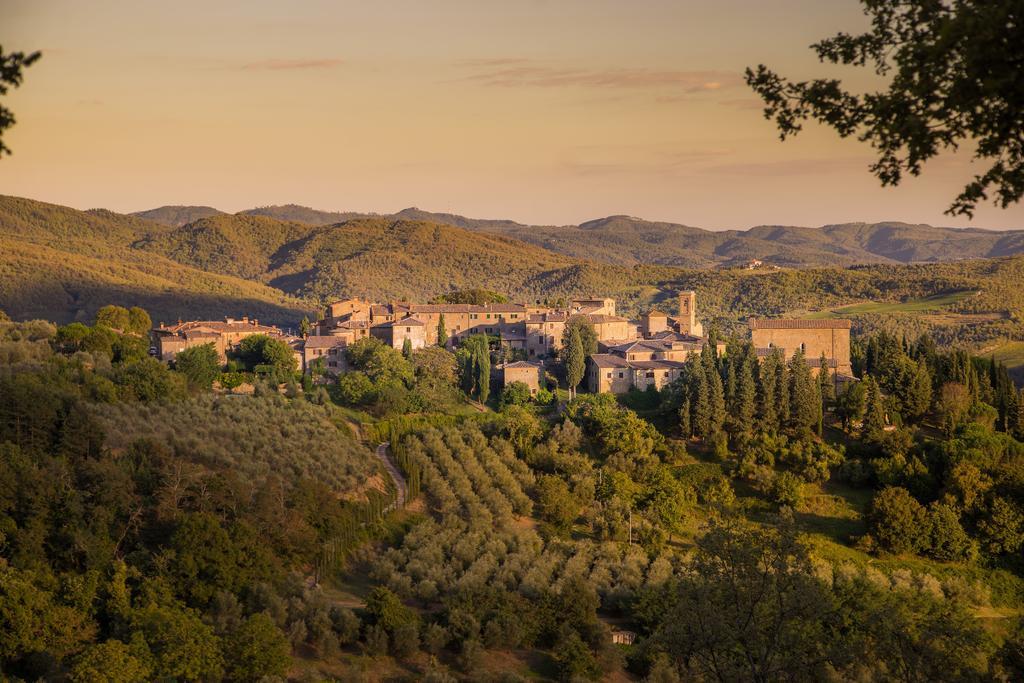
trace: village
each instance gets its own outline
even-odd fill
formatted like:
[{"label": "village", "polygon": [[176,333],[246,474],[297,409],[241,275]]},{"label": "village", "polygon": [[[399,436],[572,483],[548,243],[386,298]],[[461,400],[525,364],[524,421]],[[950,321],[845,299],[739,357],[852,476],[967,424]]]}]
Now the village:
[{"label": "village", "polygon": [[[545,386],[546,371],[556,362],[570,320],[578,320],[593,329],[597,350],[587,355],[583,386],[591,393],[624,394],[633,390],[660,389],[677,378],[690,354],[699,354],[709,340],[697,315],[697,294],[690,290],[677,294],[677,307],[673,315],[652,307],[634,321],[618,315],[614,298],[579,298],[556,308],[543,303],[423,304],[404,302],[377,303],[358,298],[343,299],[326,305],[318,322],[311,323],[305,334],[293,335],[276,326],[260,324],[258,319],[226,317],[223,321],[179,321],[171,326],[161,323],[152,330],[153,355],[170,363],[181,350],[212,343],[222,361],[248,336],[262,334],[285,341],[295,353],[298,367],[306,374],[319,367],[327,376],[340,376],[347,371],[346,349],[360,340],[371,337],[397,350],[413,350],[442,345],[452,351],[471,337],[485,334],[502,361],[493,366],[493,379],[500,387],[522,381],[534,395]],[[750,338],[759,359],[779,348],[787,360],[800,350],[816,375],[824,361],[836,383],[853,381],[850,353],[850,319],[749,319]],[[719,340],[716,350],[723,354],[726,345]]]}]

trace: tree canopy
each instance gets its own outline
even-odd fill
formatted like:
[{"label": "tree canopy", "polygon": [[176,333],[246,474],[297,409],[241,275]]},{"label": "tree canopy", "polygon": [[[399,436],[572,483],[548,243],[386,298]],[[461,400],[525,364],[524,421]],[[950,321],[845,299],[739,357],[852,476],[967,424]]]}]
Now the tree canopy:
[{"label": "tree canopy", "polygon": [[746,71],[746,81],[765,102],[764,116],[775,121],[782,139],[800,132],[804,121],[813,120],[832,128],[843,137],[853,136],[877,149],[878,159],[870,168],[884,185],[898,185],[905,174],[920,175],[924,163],[941,152],[967,146],[986,169],[974,177],[952,203],[946,213],[972,216],[978,203],[990,197],[1003,208],[1019,201],[1024,191],[1024,77],[1017,46],[1024,44],[1024,9],[1018,0],[961,0],[938,2],[931,0],[861,0],[872,27],[858,36],[842,32],[812,45],[820,61],[869,68],[888,82],[885,90],[857,94],[844,88],[841,80],[829,77],[794,83],[762,65]]}]

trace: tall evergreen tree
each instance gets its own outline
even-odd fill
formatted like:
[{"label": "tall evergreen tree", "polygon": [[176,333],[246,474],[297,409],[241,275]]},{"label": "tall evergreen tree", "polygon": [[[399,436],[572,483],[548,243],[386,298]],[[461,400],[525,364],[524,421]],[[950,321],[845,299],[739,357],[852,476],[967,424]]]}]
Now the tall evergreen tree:
[{"label": "tall evergreen tree", "polygon": [[819,360],[820,366],[820,370],[818,378],[819,382],[819,388],[823,402],[826,403],[835,399],[835,388],[833,374],[829,365],[829,360],[823,351]]},{"label": "tall evergreen tree", "polygon": [[403,357],[407,360],[411,359],[413,349],[411,339],[407,337],[403,340],[402,353]]},{"label": "tall evergreen tree", "polygon": [[884,432],[886,424],[885,415],[880,387],[873,377],[868,375],[865,380],[866,405],[862,431],[864,438],[876,442]]},{"label": "tall evergreen tree", "polygon": [[756,395],[756,385],[754,377],[753,365],[755,361],[749,356],[750,346],[746,345],[741,352],[741,361],[737,363],[736,380],[736,386],[732,414],[737,433],[748,435],[752,433],[755,427]]},{"label": "tall evergreen tree", "polygon": [[818,384],[814,380],[802,350],[797,350],[789,364],[790,388],[790,409],[789,414],[790,426],[798,430],[815,428],[819,422],[821,407],[821,401]]},{"label": "tall evergreen tree", "polygon": [[777,414],[778,422],[775,429],[780,430],[789,423],[790,403],[790,387],[787,367],[782,350],[775,348],[772,353],[776,355],[778,360],[774,367],[776,373],[775,382],[775,402],[777,409]]},{"label": "tall evergreen tree", "polygon": [[307,316],[303,316],[300,322],[299,329],[301,338],[306,338],[309,336],[311,329],[311,324]]},{"label": "tall evergreen tree", "polygon": [[692,407],[692,426],[694,434],[706,440],[711,434],[713,420],[707,376],[703,366],[699,359],[691,356],[687,363],[691,366],[690,377],[690,400]]},{"label": "tall evergreen tree", "polygon": [[758,404],[760,412],[760,430],[768,432],[777,432],[779,421],[777,407],[777,394],[776,385],[778,356],[773,353],[764,360],[759,369],[758,398]]},{"label": "tall evergreen tree", "polygon": [[708,437],[718,434],[724,425],[726,416],[726,410],[723,384],[719,370],[717,354],[709,341],[702,350],[701,357],[701,365],[704,372],[708,390]]},{"label": "tall evergreen tree", "polygon": [[683,438],[690,438],[693,434],[691,422],[691,405],[689,397],[683,399],[683,401],[679,411],[680,429]]},{"label": "tall evergreen tree", "polygon": [[570,331],[566,346],[566,354],[565,358],[566,374],[569,391],[570,399],[574,397],[576,392],[576,388],[584,376],[585,368],[585,354],[581,336],[578,327],[573,327]]},{"label": "tall evergreen tree", "polygon": [[477,375],[477,388],[479,401],[483,403],[488,400],[490,389],[490,351],[487,336],[481,335],[478,344],[476,363]]},{"label": "tall evergreen tree", "polygon": [[444,313],[441,313],[438,320],[437,329],[437,345],[442,348],[446,348],[448,343],[449,337],[446,328]]}]

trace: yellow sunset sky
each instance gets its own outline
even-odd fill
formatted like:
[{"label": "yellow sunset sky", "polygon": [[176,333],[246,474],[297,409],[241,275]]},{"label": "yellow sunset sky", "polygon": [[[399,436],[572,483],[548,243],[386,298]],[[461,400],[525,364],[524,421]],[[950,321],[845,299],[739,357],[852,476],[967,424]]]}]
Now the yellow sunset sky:
[{"label": "yellow sunset sky", "polygon": [[25,84],[4,99],[19,120],[3,137],[15,154],[0,161],[0,192],[83,208],[135,211],[166,204],[206,204],[229,212],[266,204],[295,203],[331,210],[392,212],[407,207],[542,224],[575,223],[615,213],[717,229],[887,220],[995,228],[1024,227],[1024,208],[982,207],[972,222],[941,213],[976,169],[966,154],[942,157],[899,188],[882,188],[868,171],[871,149],[814,126],[783,144],[741,78],[744,67],[764,63],[794,79],[835,74],[857,87],[871,87],[872,79],[858,70],[821,66],[806,46],[839,30],[858,31],[867,25],[856,0],[669,1],[441,0],[354,2],[0,0],[0,43],[6,51],[42,49],[44,57],[27,71]]}]

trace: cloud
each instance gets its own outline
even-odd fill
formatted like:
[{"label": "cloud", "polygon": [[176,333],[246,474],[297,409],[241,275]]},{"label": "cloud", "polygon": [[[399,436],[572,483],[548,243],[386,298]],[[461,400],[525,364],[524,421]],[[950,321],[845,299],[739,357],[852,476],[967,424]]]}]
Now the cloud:
[{"label": "cloud", "polygon": [[271,59],[247,63],[240,66],[241,70],[263,70],[267,71],[327,69],[334,68],[343,64],[345,60],[333,58],[316,58],[312,59]]},{"label": "cloud", "polygon": [[785,160],[772,162],[755,162],[715,165],[705,168],[706,172],[720,175],[750,177],[769,177],[815,175],[823,175],[847,172],[851,170],[864,171],[871,160],[863,157],[836,157],[834,158],[814,159],[810,158]]},{"label": "cloud", "polygon": [[498,59],[461,61],[460,65],[475,69],[476,73],[465,76],[460,80],[492,87],[537,87],[541,88],[560,87],[580,87],[618,89],[658,89],[669,88],[688,94],[717,91],[741,84],[740,74],[714,70],[683,70],[636,68],[572,68],[515,58]]},{"label": "cloud", "polygon": [[699,148],[676,150],[639,148],[629,149],[590,147],[577,148],[578,155],[574,158],[563,162],[560,168],[569,173],[582,176],[631,175],[678,176],[685,175],[698,171],[708,163],[719,161],[734,154],[734,150],[722,148]]}]

